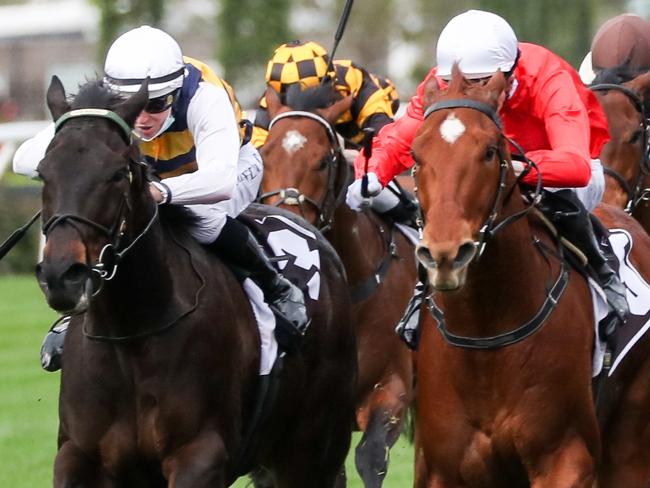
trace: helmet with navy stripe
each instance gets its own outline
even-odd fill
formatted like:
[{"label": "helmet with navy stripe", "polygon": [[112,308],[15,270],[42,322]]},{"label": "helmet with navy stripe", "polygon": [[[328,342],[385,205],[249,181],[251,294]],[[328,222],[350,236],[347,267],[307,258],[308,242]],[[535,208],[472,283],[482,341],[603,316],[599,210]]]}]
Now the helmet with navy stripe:
[{"label": "helmet with navy stripe", "polygon": [[324,48],[314,41],[293,41],[281,45],[274,52],[267,65],[266,78],[267,83],[279,93],[284,93],[289,86],[299,82],[304,88],[317,85],[328,73],[329,56]]},{"label": "helmet with navy stripe", "polygon": [[123,34],[115,40],[109,49],[105,61],[104,69],[105,73],[104,81],[112,88],[124,94],[130,94],[137,91],[145,78],[149,77],[149,98],[158,98],[173,92],[182,86],[186,70],[181,49],[177,42],[167,33],[159,29],[148,26],[141,26]]}]

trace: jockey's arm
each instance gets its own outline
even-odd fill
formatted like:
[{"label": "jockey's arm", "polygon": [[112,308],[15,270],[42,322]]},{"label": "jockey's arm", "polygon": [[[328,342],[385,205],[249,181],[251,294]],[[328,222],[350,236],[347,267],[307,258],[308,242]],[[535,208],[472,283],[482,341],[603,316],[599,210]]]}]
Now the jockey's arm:
[{"label": "jockey's arm", "polygon": [[[564,71],[558,71],[548,78],[540,88],[540,92],[534,101],[533,111],[543,119],[550,149],[527,151],[526,156],[537,163],[542,177],[542,185],[546,187],[583,187],[587,185],[591,177],[590,136],[590,123],[587,111],[569,74]],[[537,181],[537,173],[533,170],[523,179],[524,183],[535,185]]]},{"label": "jockey's arm", "polygon": [[[368,172],[376,173],[382,186],[386,186],[394,177],[413,166],[413,160],[410,153],[410,149],[415,135],[423,120],[422,97],[417,93],[407,107],[405,115],[393,122],[384,126],[373,140],[372,149],[372,156],[368,162]],[[365,172],[366,159],[362,152],[355,160],[355,178],[361,178]]]},{"label": "jockey's arm", "polygon": [[237,121],[227,92],[223,89],[207,83],[201,83],[189,105],[187,114],[188,128],[193,135],[196,151],[197,171],[167,178],[163,180],[171,193],[171,204],[210,204],[231,198],[237,182],[237,165],[240,147],[240,140]]},{"label": "jockey's arm", "polygon": [[36,135],[22,143],[17,150],[13,158],[13,172],[37,179],[38,175],[36,169],[38,165],[45,155],[47,149],[54,136],[54,124],[50,124],[36,134]]},{"label": "jockey's arm", "polygon": [[251,141],[256,148],[260,148],[265,142],[268,135],[268,129],[270,122],[270,120],[265,97],[263,96],[260,101],[255,113],[255,119],[253,125],[253,130],[251,138]]}]

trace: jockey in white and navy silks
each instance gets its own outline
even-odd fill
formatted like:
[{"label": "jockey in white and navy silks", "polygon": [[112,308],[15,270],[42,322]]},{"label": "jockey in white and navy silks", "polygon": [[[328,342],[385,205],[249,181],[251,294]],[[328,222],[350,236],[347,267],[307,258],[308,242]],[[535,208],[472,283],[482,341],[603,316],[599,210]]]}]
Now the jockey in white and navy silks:
[{"label": "jockey in white and navy silks", "polygon": [[[244,271],[261,289],[267,302],[287,322],[300,329],[304,328],[308,321],[302,292],[276,271],[246,227],[234,218],[256,198],[263,172],[262,159],[250,141],[250,125],[242,122],[240,108],[231,87],[202,62],[183,56],[180,47],[172,37],[159,29],[143,26],[124,33],[113,43],[106,56],[104,83],[125,96],[136,93],[145,78],[149,78],[149,102],[135,121],[134,133],[140,141],[140,151],[160,179],[150,183],[151,194],[158,204],[184,205],[198,218],[189,230],[197,240],[212,249],[229,263]],[[37,177],[36,170],[55,132],[52,125],[21,145],[14,158],[14,171],[33,177]],[[46,369],[53,370],[57,366],[43,364]],[[52,362],[42,355],[42,362]]]}]

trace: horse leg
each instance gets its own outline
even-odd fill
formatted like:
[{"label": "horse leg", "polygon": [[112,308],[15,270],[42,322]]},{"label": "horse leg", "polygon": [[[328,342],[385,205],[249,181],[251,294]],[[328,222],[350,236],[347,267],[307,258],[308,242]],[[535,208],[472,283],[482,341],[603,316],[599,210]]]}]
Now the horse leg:
[{"label": "horse leg", "polygon": [[603,456],[598,475],[599,488],[607,488],[623,486],[627,488],[647,488],[650,484],[650,361],[646,361],[641,369],[639,368],[634,383],[630,385],[618,405],[603,433]]},{"label": "horse leg", "polygon": [[249,476],[253,484],[254,488],[274,488],[275,486],[272,475],[264,468],[260,467],[251,472]]},{"label": "horse leg", "polygon": [[389,456],[389,450],[398,438],[404,424],[404,416],[406,405],[406,390],[401,379],[393,374],[389,381],[376,387],[358,413],[357,417],[359,426],[365,432],[355,451],[355,461],[356,467],[364,483],[365,488],[380,488],[387,471]]},{"label": "horse leg", "polygon": [[55,458],[54,469],[54,488],[69,488],[81,486],[96,486],[97,465],[88,458],[84,452],[75,445],[72,441],[68,440],[63,443],[59,449]]},{"label": "horse leg", "polygon": [[590,488],[594,485],[595,477],[594,471],[595,469],[593,456],[582,438],[572,437],[564,441],[559,448],[530,465],[528,471],[531,483],[531,488]]},{"label": "horse leg", "polygon": [[205,432],[190,442],[175,450],[173,454],[163,459],[163,473],[169,481],[168,488],[225,488],[226,484],[224,467],[227,456],[225,447],[221,436],[215,432]]}]

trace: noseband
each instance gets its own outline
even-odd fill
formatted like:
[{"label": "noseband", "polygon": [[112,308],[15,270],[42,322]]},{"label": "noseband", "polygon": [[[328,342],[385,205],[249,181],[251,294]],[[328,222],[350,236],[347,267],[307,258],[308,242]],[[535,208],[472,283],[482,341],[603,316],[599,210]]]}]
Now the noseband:
[{"label": "noseband", "polygon": [[[500,136],[515,147],[526,163],[526,167],[518,177],[508,195],[509,196],[514,188],[529,171],[532,167],[537,170],[537,183],[529,204],[525,209],[507,217],[496,224],[498,213],[504,201],[505,181],[510,164],[501,148],[497,145],[496,150],[499,161],[499,177],[497,185],[497,190],[491,210],[486,220],[479,230],[478,238],[475,242],[477,249],[475,259],[479,259],[483,253],[488,240],[506,226],[529,213],[541,195],[541,176],[535,163],[526,157],[522,148],[514,141],[504,134],[502,123],[495,109],[491,106],[485,103],[469,99],[452,99],[438,102],[433,104],[427,108],[424,114],[424,119],[428,118],[432,113],[445,109],[466,108],[478,111],[487,116],[495,125],[499,131]],[[423,220],[420,227],[424,226]]]},{"label": "noseband", "polygon": [[648,160],[648,155],[650,151],[650,138],[648,133],[650,129],[648,122],[645,116],[645,109],[643,100],[638,93],[622,85],[610,83],[595,84],[589,88],[593,91],[600,91],[604,92],[612,90],[624,93],[641,116],[640,126],[643,138],[642,151],[639,160],[639,170],[634,187],[619,173],[610,167],[604,165],[604,173],[615,179],[628,195],[628,201],[624,210],[626,213],[631,214],[636,206],[641,202],[650,199],[650,189],[646,188],[642,188],[643,178],[645,176],[650,175],[650,163]]},{"label": "noseband", "polygon": [[[285,188],[264,193],[257,198],[257,202],[262,203],[268,198],[279,195],[279,199],[273,206],[287,205],[299,207],[301,214],[304,218],[303,205],[306,201],[317,210],[317,218],[316,227],[324,233],[331,228],[334,212],[345,196],[346,184],[348,178],[349,168],[342,151],[337,135],[329,122],[319,115],[312,112],[295,110],[282,113],[276,116],[270,121],[268,129],[270,131],[274,124],[281,119],[301,117],[311,119],[319,123],[326,131],[330,145],[330,151],[326,157],[327,167],[327,189],[320,203],[309,197],[296,188]],[[341,188],[336,188],[336,184],[338,179],[342,180]]]},{"label": "noseband", "polygon": [[[84,240],[78,224],[83,224],[103,234],[110,242],[103,247],[96,263],[88,268],[99,278],[100,283],[93,292],[93,296],[97,295],[101,290],[105,281],[109,281],[115,276],[119,263],[123,257],[150,229],[158,216],[158,206],[154,204],[154,210],[152,215],[142,231],[126,246],[120,249],[121,242],[126,230],[127,217],[132,208],[127,189],[120,201],[118,210],[111,226],[107,227],[92,220],[76,214],[53,214],[42,226],[43,233],[47,238],[54,228],[63,223],[67,223],[73,226]],[[131,130],[127,123],[116,113],[108,110],[100,109],[81,109],[68,112],[60,117],[55,124],[55,135],[62,125],[73,118],[86,117],[96,117],[105,118],[113,122],[119,127],[127,145],[131,144],[130,134]],[[129,159],[126,164],[130,190],[133,180],[133,173],[131,169],[131,163],[147,166],[145,163]]]}]

